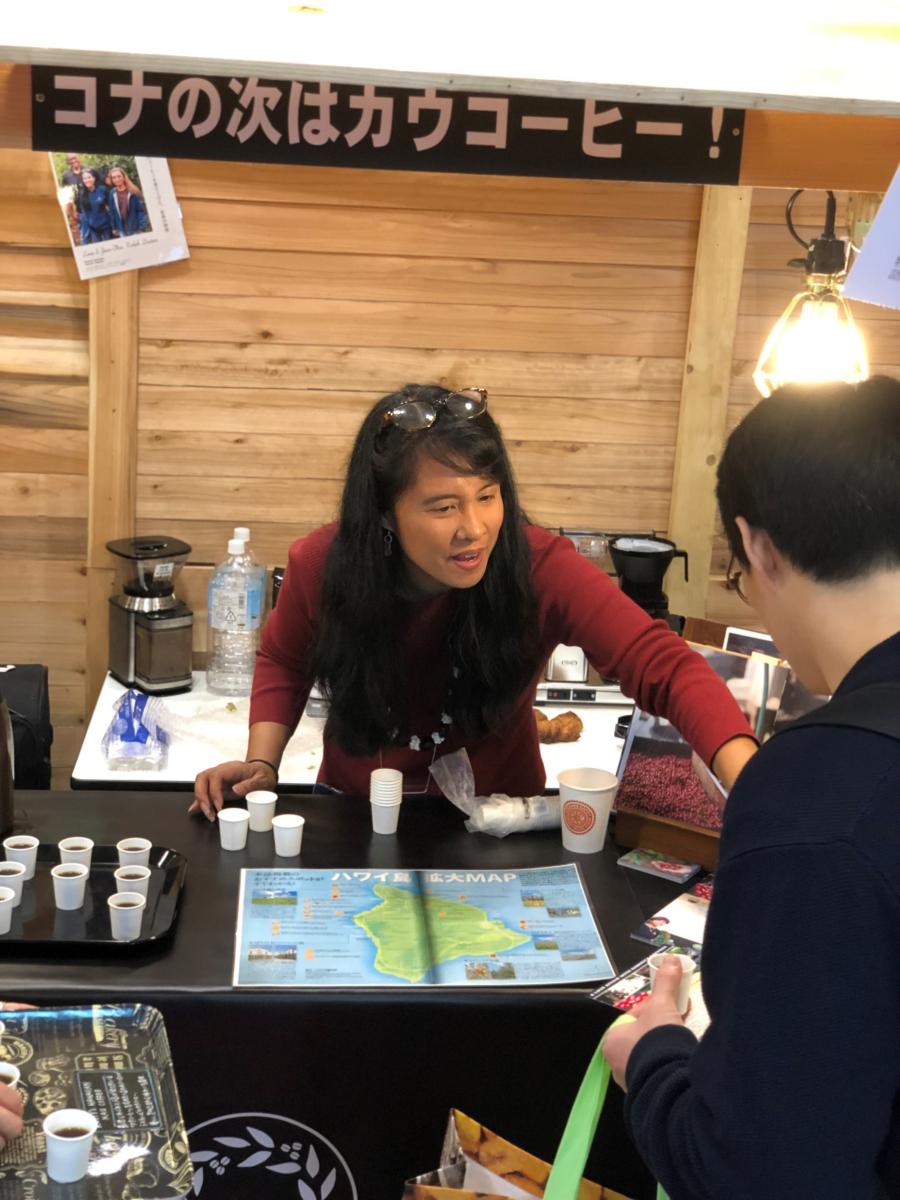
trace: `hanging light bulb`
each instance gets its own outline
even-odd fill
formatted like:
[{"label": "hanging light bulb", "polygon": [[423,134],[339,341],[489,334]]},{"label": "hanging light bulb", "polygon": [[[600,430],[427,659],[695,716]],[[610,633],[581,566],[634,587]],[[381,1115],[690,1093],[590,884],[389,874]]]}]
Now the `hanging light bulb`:
[{"label": "hanging light bulb", "polygon": [[822,235],[807,244],[795,231],[791,217],[792,206],[801,192],[801,188],[790,197],[786,209],[786,223],[791,234],[807,251],[805,260],[792,260],[788,265],[803,266],[806,277],[806,287],[792,299],[767,338],[753,375],[754,384],[764,397],[785,383],[812,383],[832,381],[857,382],[868,377],[868,362],[864,341],[854,322],[849,306],[841,294],[840,287],[846,274],[849,243],[834,234],[836,203],[833,193],[829,190],[825,229]]}]

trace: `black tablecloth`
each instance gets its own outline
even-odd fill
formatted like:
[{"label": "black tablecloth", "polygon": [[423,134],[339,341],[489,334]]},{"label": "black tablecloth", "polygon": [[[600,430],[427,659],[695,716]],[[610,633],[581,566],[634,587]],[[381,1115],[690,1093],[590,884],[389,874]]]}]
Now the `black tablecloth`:
[{"label": "black tablecloth", "polygon": [[[15,830],[51,842],[79,833],[101,843],[139,835],[188,857],[185,891],[175,937],[152,950],[37,956],[0,943],[3,998],[42,1003],[142,1000],[162,1009],[169,1030],[192,1150],[204,1156],[201,1192],[206,1200],[313,1195],[299,1189],[300,1178],[314,1185],[304,1158],[312,1148],[324,1191],[326,1159],[335,1166],[332,1200],[397,1200],[404,1178],[436,1165],[448,1110],[456,1106],[541,1157],[551,1159],[584,1067],[614,1012],[587,999],[588,987],[535,988],[271,991],[230,988],[240,868],[288,864],[274,859],[271,835],[251,833],[245,852],[221,852],[216,826],[186,815],[187,799],[182,793],[19,793]],[[617,867],[615,846],[591,857],[566,854],[555,831],[497,839],[465,832],[461,815],[443,800],[407,798],[396,838],[372,835],[367,800],[335,795],[283,799],[279,811],[298,811],[306,817],[301,867],[520,868],[578,861],[614,963],[620,970],[643,956],[629,932],[679,891],[671,883]],[[654,1189],[622,1127],[618,1092],[608,1102],[587,1174],[640,1200]],[[305,1167],[299,1177],[289,1164]]]}]

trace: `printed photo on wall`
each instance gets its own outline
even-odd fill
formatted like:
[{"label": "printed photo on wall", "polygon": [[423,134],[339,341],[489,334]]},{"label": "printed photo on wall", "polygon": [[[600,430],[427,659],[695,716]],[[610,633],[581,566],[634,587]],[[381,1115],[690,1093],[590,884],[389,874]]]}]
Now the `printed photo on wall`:
[{"label": "printed photo on wall", "polygon": [[149,266],[155,266],[190,257],[166,159],[115,154],[85,154],[69,151],[49,153],[58,199],[75,257],[80,278],[86,279]]}]

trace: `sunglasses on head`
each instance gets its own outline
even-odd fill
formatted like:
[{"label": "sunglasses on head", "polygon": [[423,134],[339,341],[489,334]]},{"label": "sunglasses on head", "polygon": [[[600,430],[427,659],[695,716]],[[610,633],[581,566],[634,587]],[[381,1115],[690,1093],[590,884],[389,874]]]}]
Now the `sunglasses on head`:
[{"label": "sunglasses on head", "polygon": [[456,392],[450,392],[436,400],[404,399],[385,412],[383,419],[386,424],[392,424],[407,432],[420,431],[431,428],[444,408],[453,417],[464,419],[473,419],[483,414],[487,407],[488,391],[480,387],[468,387]]}]

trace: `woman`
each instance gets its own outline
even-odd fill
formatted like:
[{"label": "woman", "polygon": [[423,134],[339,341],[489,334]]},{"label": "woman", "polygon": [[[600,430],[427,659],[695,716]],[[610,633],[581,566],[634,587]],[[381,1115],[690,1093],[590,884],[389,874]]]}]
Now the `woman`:
[{"label": "woman", "polygon": [[87,167],[81,174],[82,184],[78,191],[77,201],[82,246],[111,239],[113,235],[112,220],[108,204],[109,191],[99,180],[99,171]]},{"label": "woman", "polygon": [[114,236],[119,237],[129,236],[149,231],[150,225],[146,207],[139,189],[132,184],[122,167],[115,166],[110,169],[108,177],[110,184],[109,203]]},{"label": "woman", "polygon": [[745,720],[727,690],[701,659],[661,622],[654,622],[603,573],[576,552],[570,541],[529,523],[519,506],[513,475],[499,430],[487,410],[487,393],[477,387],[457,393],[435,386],[409,385],[375,404],[359,430],[348,466],[338,523],[316,531],[292,547],[277,606],[265,626],[254,679],[247,760],[222,764],[198,775],[192,809],[213,819],[229,786],[239,795],[277,784],[277,767],[315,680],[330,702],[319,780],[341,791],[367,795],[371,769],[384,765],[404,772],[404,791],[438,793],[428,768],[436,757],[465,746],[472,762],[478,794],[531,795],[543,791],[545,778],[532,709],[536,684],[552,649],[559,643],[579,645],[602,674],[619,678],[624,691],[646,709],[672,720],[728,787],[756,747]]}]

